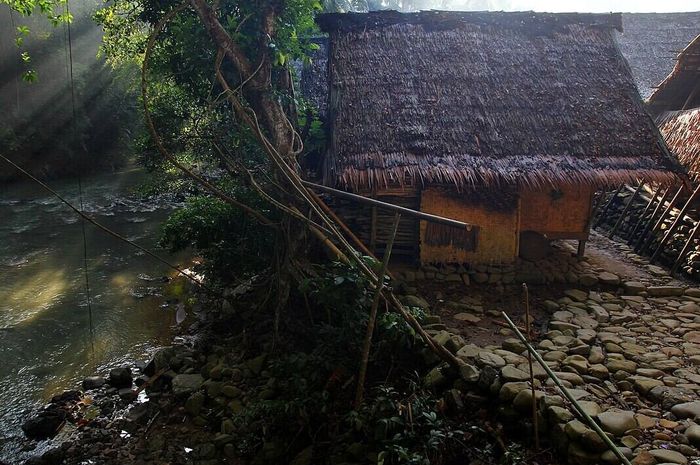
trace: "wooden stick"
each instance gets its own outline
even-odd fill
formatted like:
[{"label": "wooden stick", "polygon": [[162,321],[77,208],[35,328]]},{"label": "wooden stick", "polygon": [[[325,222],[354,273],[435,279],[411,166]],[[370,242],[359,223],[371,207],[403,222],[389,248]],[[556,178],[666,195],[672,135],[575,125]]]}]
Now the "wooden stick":
[{"label": "wooden stick", "polygon": [[644,242],[647,235],[655,224],[655,219],[658,213],[663,209],[666,202],[671,193],[673,188],[673,184],[670,184],[664,193],[661,199],[655,208],[645,226],[634,244],[634,248],[635,252],[640,251],[641,246]]},{"label": "wooden stick", "polygon": [[381,270],[379,274],[379,280],[372,303],[367,329],[364,341],[355,399],[355,408],[358,409],[362,403],[363,399],[364,387],[371,344],[379,303],[384,285],[384,277],[386,274],[391,253],[396,233],[398,228],[401,215],[400,213],[396,213],[394,218],[393,231],[389,238],[383,258]]},{"label": "wooden stick", "polygon": [[635,235],[639,228],[643,223],[644,219],[647,215],[651,209],[657,198],[662,189],[660,184],[653,193],[646,207],[638,219],[630,234],[629,233],[627,244],[630,245],[633,241]]},{"label": "wooden stick", "polygon": [[[526,347],[529,353],[533,356],[564,395],[575,408],[581,417],[585,419],[590,426],[606,444],[611,451],[615,454],[624,465],[632,465],[626,456],[619,450],[608,436],[588,414],[563,384],[537,352],[518,329],[506,313],[501,312],[511,328]],[[535,403],[535,397],[531,400]]]},{"label": "wooden stick", "polygon": [[355,245],[359,247],[362,252],[371,257],[376,258],[372,252],[362,243],[347,225],[343,222],[320,196],[313,191],[309,191],[311,196],[313,197],[324,212],[329,215],[355,244]]},{"label": "wooden stick", "polygon": [[418,218],[427,221],[444,224],[458,228],[462,228],[469,231],[478,226],[466,223],[460,221],[431,214],[388,203],[359,195],[302,180],[302,184],[307,187],[329,193],[338,197],[344,198],[390,210]]},{"label": "wooden stick", "polygon": [[[530,378],[532,397],[532,415],[535,440],[535,451],[539,450],[540,446],[539,429],[537,415],[537,406],[535,401],[536,397],[535,392],[534,374],[532,356],[528,350],[528,361],[530,373]],[[522,285],[524,293],[525,311],[526,320],[525,325],[527,329],[527,334],[528,342],[532,341],[531,322],[529,304],[529,294],[527,284],[523,283]]]},{"label": "wooden stick", "polygon": [[640,249],[639,253],[644,253],[649,247],[653,241],[658,230],[659,230],[679,199],[683,191],[684,187],[682,183],[678,190],[672,199],[668,207],[664,209],[664,210],[652,229],[649,236],[644,243]]},{"label": "wooden stick", "polygon": [[670,238],[681,223],[687,211],[700,193],[700,184],[693,192],[688,199],[669,229],[665,233],[660,243],[650,258],[650,262],[654,263]]},{"label": "wooden stick", "polygon": [[693,229],[684,246],[674,263],[669,273],[673,276],[682,262],[686,255],[689,249],[693,244],[694,240],[700,235],[700,221],[698,221]]},{"label": "wooden stick", "polygon": [[598,226],[605,216],[610,207],[616,198],[624,187],[624,184],[621,184],[608,201],[603,208],[593,225],[594,229]]},{"label": "wooden stick", "polygon": [[613,238],[615,233],[619,227],[626,216],[627,213],[631,207],[634,201],[639,194],[645,183],[642,180],[638,185],[631,197],[625,206],[620,216],[611,230],[608,236],[611,240]]}]

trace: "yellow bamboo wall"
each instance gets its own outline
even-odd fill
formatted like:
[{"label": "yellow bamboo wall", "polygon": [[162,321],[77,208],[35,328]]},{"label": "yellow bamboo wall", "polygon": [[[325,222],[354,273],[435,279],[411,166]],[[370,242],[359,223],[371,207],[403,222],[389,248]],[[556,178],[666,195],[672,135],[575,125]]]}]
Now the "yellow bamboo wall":
[{"label": "yellow bamboo wall", "polygon": [[421,194],[421,211],[459,220],[480,226],[476,251],[469,252],[449,246],[432,246],[424,243],[426,224],[425,220],[420,222],[420,234],[421,240],[420,255],[421,263],[425,264],[436,263],[506,263],[511,262],[517,257],[518,249],[518,229],[519,217],[517,205],[510,211],[496,211],[488,207],[485,203],[477,204],[470,203],[463,197],[468,194],[455,195],[454,191],[450,192],[436,187],[426,187]]},{"label": "yellow bamboo wall", "polygon": [[554,238],[576,238],[587,232],[587,225],[590,212],[592,193],[592,186],[569,186],[558,188],[562,195],[559,199],[552,196],[552,189],[538,191],[524,190],[520,191],[521,207],[520,231],[536,231]]}]

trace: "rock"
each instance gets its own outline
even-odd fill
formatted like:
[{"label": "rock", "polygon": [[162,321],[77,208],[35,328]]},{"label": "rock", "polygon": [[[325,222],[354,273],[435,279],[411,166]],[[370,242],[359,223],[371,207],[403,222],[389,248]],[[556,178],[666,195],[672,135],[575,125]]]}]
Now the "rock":
[{"label": "rock", "polygon": [[503,384],[499,392],[499,397],[500,401],[505,402],[509,402],[513,400],[517,395],[521,391],[530,389],[529,384],[525,382],[509,382]]},{"label": "rock", "polygon": [[678,309],[680,312],[689,313],[696,313],[694,314],[700,313],[700,305],[694,302],[692,302],[681,305]]},{"label": "rock", "polygon": [[66,418],[66,412],[56,409],[54,410],[48,410],[40,412],[35,416],[24,422],[21,427],[27,438],[35,440],[42,440],[53,437],[58,431],[60,427],[64,422]]},{"label": "rock", "polygon": [[631,435],[626,435],[621,438],[620,442],[627,447],[631,449],[635,448],[639,445],[640,441],[638,439]]},{"label": "rock", "polygon": [[225,397],[230,398],[239,398],[242,393],[241,389],[235,386],[231,385],[226,385],[222,388],[221,392]]},{"label": "rock", "polygon": [[548,409],[550,422],[555,423],[566,423],[574,419],[574,415],[565,408],[557,406],[550,406]]},{"label": "rock", "polygon": [[503,368],[506,364],[505,360],[500,356],[491,352],[482,351],[478,353],[476,360],[478,365],[483,366],[490,366],[496,368]]},{"label": "rock", "polygon": [[589,370],[589,364],[586,358],[580,355],[572,355],[563,360],[563,365],[568,366],[573,368],[580,374],[587,374]]},{"label": "rock", "polygon": [[602,363],[605,359],[603,352],[601,348],[597,346],[593,346],[590,350],[588,357],[588,359],[589,363],[594,364],[598,364]]},{"label": "rock", "polygon": [[650,296],[658,297],[679,296],[684,295],[685,288],[678,286],[669,286],[651,286],[647,288],[647,291]]},{"label": "rock", "polygon": [[453,316],[453,318],[459,321],[476,324],[475,323],[481,322],[481,318],[477,316],[470,313],[458,313]]},{"label": "rock", "polygon": [[425,311],[429,311],[430,306],[426,300],[418,296],[412,295],[405,295],[400,298],[401,302],[408,307],[416,307],[421,309]]},{"label": "rock", "polygon": [[635,419],[637,420],[638,426],[641,430],[646,430],[652,428],[656,425],[656,420],[646,415],[639,413],[635,415]]},{"label": "rock", "polygon": [[651,389],[655,387],[664,385],[663,381],[649,378],[642,376],[633,376],[627,379],[632,381],[635,388],[641,393],[646,395]]},{"label": "rock", "polygon": [[584,291],[576,289],[569,289],[563,292],[568,297],[577,302],[585,302],[588,298],[588,293]]},{"label": "rock", "polygon": [[82,387],[84,391],[86,391],[101,388],[107,381],[102,377],[96,376],[85,378],[82,382]]},{"label": "rock", "polygon": [[172,391],[175,396],[183,396],[188,395],[200,389],[205,379],[199,374],[179,374],[172,379]]},{"label": "rock", "polygon": [[600,437],[591,429],[578,420],[572,420],[566,424],[565,429],[566,434],[572,441],[581,443],[589,450],[598,451],[602,451],[606,449],[606,445]]},{"label": "rock", "polygon": [[[614,452],[610,450],[607,450],[601,454],[601,461],[606,464],[615,465],[619,464],[620,460]],[[625,447],[618,447],[618,448],[626,458],[630,459],[633,455],[632,449]]]},{"label": "rock", "polygon": [[688,342],[695,343],[697,344],[700,343],[700,331],[690,331],[683,335],[683,339]]},{"label": "rock", "polygon": [[648,451],[642,451],[631,461],[632,465],[656,465],[657,461]]},{"label": "rock", "polygon": [[137,399],[137,395],[136,391],[132,390],[131,387],[126,387],[118,390],[118,394],[120,398],[128,402],[131,402]]},{"label": "rock", "polygon": [[186,401],[184,407],[187,413],[194,417],[199,415],[201,410],[204,405],[205,397],[203,392],[194,392]]},{"label": "rock", "polygon": [[131,387],[133,380],[131,370],[129,367],[124,367],[120,368],[116,368],[111,370],[109,374],[109,384],[117,389]]},{"label": "rock", "polygon": [[501,370],[501,376],[503,380],[507,382],[514,381],[526,381],[530,378],[529,374],[511,365],[505,365]]},{"label": "rock", "polygon": [[646,287],[643,283],[635,281],[628,281],[623,284],[626,293],[633,295],[637,295],[642,292],[646,291]]},{"label": "rock", "polygon": [[519,354],[523,353],[526,349],[525,345],[517,338],[507,338],[502,344],[503,349],[514,353]]},{"label": "rock", "polygon": [[686,465],[688,462],[687,458],[682,454],[678,452],[672,450],[664,449],[653,449],[648,452],[660,463],[672,463]]},{"label": "rock", "polygon": [[602,408],[596,402],[592,401],[579,401],[579,404],[582,408],[585,413],[592,417],[595,417],[602,412]]},{"label": "rock", "polygon": [[700,413],[700,401],[693,401],[675,405],[671,408],[671,412],[677,417],[681,419],[690,418],[696,418]]},{"label": "rock", "polygon": [[616,286],[620,284],[620,278],[616,275],[612,273],[608,272],[599,273],[597,277],[599,282],[606,285],[611,285]]},{"label": "rock", "polygon": [[700,425],[693,423],[686,429],[685,434],[688,440],[692,445],[696,446],[700,446]]},{"label": "rock", "polygon": [[426,387],[430,389],[437,389],[447,383],[447,379],[440,367],[435,367],[427,373],[423,380]]},{"label": "rock", "polygon": [[[513,405],[518,411],[523,412],[532,412],[532,392],[530,389],[526,389],[519,392],[513,400]],[[546,395],[543,391],[535,390],[535,400],[537,401]]]},{"label": "rock", "polygon": [[480,373],[478,369],[472,365],[464,363],[460,365],[459,370],[459,374],[461,379],[469,383],[475,383],[479,378]]},{"label": "rock", "polygon": [[631,374],[634,373],[637,367],[637,363],[628,360],[622,359],[623,360],[610,359],[606,364],[608,370],[612,373],[614,373],[621,370]]},{"label": "rock", "polygon": [[611,409],[598,415],[597,417],[601,424],[603,430],[617,436],[622,436],[627,431],[637,428],[638,424],[634,416],[634,412],[630,411],[615,410]]}]

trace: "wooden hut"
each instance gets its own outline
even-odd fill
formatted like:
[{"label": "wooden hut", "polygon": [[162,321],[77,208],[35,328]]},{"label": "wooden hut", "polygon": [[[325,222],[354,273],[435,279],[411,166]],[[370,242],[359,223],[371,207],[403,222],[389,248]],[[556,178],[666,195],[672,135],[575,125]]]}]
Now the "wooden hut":
[{"label": "wooden hut", "polygon": [[[523,239],[534,234],[551,239],[587,239],[593,192],[600,186],[645,180],[668,183],[682,169],[670,154],[643,105],[627,64],[616,45],[612,30],[620,28],[621,15],[433,11],[407,14],[386,11],[361,14],[326,14],[317,18],[322,30],[328,33],[327,102],[328,150],[324,157],[321,178],[324,184],[476,225],[470,232],[403,218],[394,251],[424,263],[511,263],[518,257]],[[335,203],[337,211],[365,242],[380,253],[391,223],[391,213],[344,201]]]},{"label": "wooden hut", "polygon": [[700,35],[687,45],[678,55],[674,69],[661,83],[651,95],[648,102],[649,109],[656,117],[657,123],[670,149],[687,169],[691,176],[697,182],[700,177]]}]

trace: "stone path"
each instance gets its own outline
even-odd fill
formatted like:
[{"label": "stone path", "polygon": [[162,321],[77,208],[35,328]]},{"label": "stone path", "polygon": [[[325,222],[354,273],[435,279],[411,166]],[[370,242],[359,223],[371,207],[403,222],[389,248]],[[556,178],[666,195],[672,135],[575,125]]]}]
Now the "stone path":
[{"label": "stone path", "polygon": [[[666,272],[634,254],[624,245],[599,236],[594,241],[585,272],[597,274],[594,287],[533,288],[532,293],[550,296],[547,300],[533,298],[540,321],[541,336],[535,346],[550,367],[635,465],[674,464],[700,464],[700,321],[700,290],[668,276]],[[459,320],[465,325],[482,323],[478,320],[491,313],[487,299],[483,297],[480,304],[461,305],[459,314],[451,311],[441,315],[447,326],[439,322],[430,330],[438,340],[465,362],[455,385],[465,394],[474,389],[498,398],[500,415],[506,424],[522,425],[530,419],[532,398],[529,368],[524,345],[504,328],[491,328],[492,334],[508,335],[486,341],[472,340],[462,328],[450,328]],[[575,411],[564,399],[541,367],[534,367],[540,429],[554,448],[572,464],[619,463],[592,429],[571,413]],[[444,381],[435,368],[426,379],[427,383]],[[513,308],[518,320],[522,325],[521,313]],[[484,297],[489,287],[484,286]]]},{"label": "stone path", "polygon": [[[677,463],[686,465],[690,459],[698,457],[696,446],[700,446],[700,426],[695,422],[700,412],[700,290],[674,286],[644,286],[638,283],[631,288],[621,285],[619,293],[567,289],[559,300],[544,302],[551,313],[547,331],[537,344],[537,349],[549,366],[567,386],[589,414],[595,418],[635,464]],[[530,373],[524,345],[516,338],[507,338],[499,345],[478,346],[466,343],[458,336],[450,336],[447,331],[436,331],[435,337],[466,363],[461,379],[499,396],[503,416],[519,423],[531,412]],[[552,444],[574,464],[618,463],[616,458],[590,428],[574,416],[542,368],[535,365],[536,391],[543,430],[550,432]]]}]

